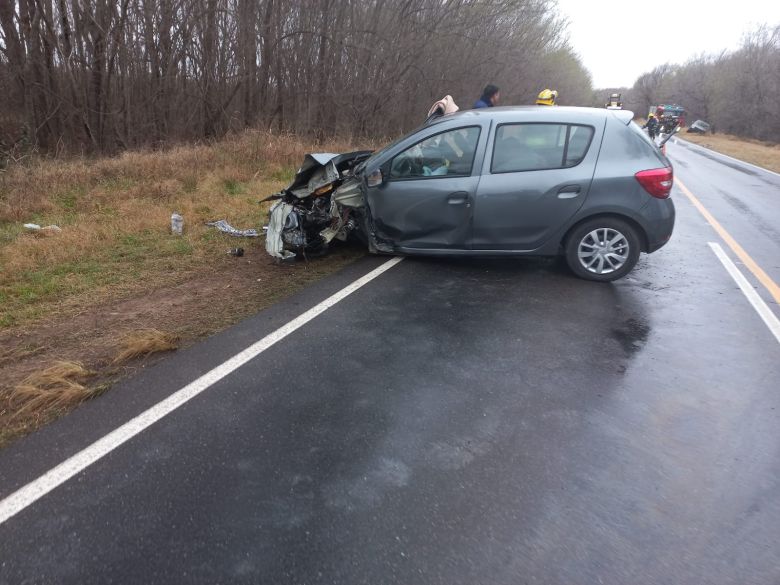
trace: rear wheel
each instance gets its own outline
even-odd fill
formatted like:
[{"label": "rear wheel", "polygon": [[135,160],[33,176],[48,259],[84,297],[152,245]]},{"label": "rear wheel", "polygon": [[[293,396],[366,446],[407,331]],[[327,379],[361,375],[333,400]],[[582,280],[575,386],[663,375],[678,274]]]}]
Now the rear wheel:
[{"label": "rear wheel", "polygon": [[566,241],[565,251],[567,263],[572,271],[579,277],[590,280],[604,282],[613,281],[623,277],[633,269],[638,259],[640,251],[640,241],[636,229],[626,222],[617,218],[603,217],[586,221],[572,231]]}]

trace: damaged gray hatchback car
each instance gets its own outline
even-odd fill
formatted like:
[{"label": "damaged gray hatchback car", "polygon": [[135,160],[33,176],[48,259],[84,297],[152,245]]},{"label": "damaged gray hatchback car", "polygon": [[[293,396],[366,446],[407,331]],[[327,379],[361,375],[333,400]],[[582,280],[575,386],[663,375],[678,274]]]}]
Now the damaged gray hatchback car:
[{"label": "damaged gray hatchback car", "polygon": [[308,155],[290,187],[269,198],[278,200],[271,208],[266,244],[267,251],[276,258],[323,254],[334,239],[361,238],[372,253],[489,256],[520,255],[564,255],[574,274],[590,280],[613,281],[631,272],[641,252],[651,253],[664,245],[672,235],[675,212],[670,196],[673,178],[671,163],[632,121],[632,112],[606,109],[532,106],[479,109],[441,116],[376,152]]}]

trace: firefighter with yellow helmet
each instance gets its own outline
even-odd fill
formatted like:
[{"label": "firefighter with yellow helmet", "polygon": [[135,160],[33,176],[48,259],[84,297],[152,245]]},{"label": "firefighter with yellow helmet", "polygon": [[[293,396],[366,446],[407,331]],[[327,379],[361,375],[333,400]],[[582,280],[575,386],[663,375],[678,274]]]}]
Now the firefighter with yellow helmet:
[{"label": "firefighter with yellow helmet", "polygon": [[536,105],[546,105],[551,106],[556,105],[555,102],[558,96],[558,92],[555,90],[545,89],[539,93],[536,101]]}]

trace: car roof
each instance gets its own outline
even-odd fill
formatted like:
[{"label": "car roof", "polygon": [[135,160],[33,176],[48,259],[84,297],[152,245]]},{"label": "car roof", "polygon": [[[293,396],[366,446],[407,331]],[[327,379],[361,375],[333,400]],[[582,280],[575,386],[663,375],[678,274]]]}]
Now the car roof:
[{"label": "car roof", "polygon": [[441,123],[457,121],[463,123],[480,120],[490,119],[498,123],[527,122],[563,122],[587,124],[595,124],[603,121],[609,116],[613,116],[625,124],[633,120],[633,112],[626,110],[609,110],[602,108],[559,106],[533,106],[508,106],[463,110],[435,118],[429,122],[429,126]]}]

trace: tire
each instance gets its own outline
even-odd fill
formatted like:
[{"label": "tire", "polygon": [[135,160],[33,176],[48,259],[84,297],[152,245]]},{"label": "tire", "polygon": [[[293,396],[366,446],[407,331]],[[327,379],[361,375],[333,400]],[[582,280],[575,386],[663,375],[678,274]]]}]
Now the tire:
[{"label": "tire", "polygon": [[589,220],[576,227],[566,238],[565,253],[567,264],[574,274],[583,279],[601,282],[610,282],[621,278],[628,274],[636,265],[640,252],[640,239],[636,229],[623,220],[612,217],[602,217]]}]

